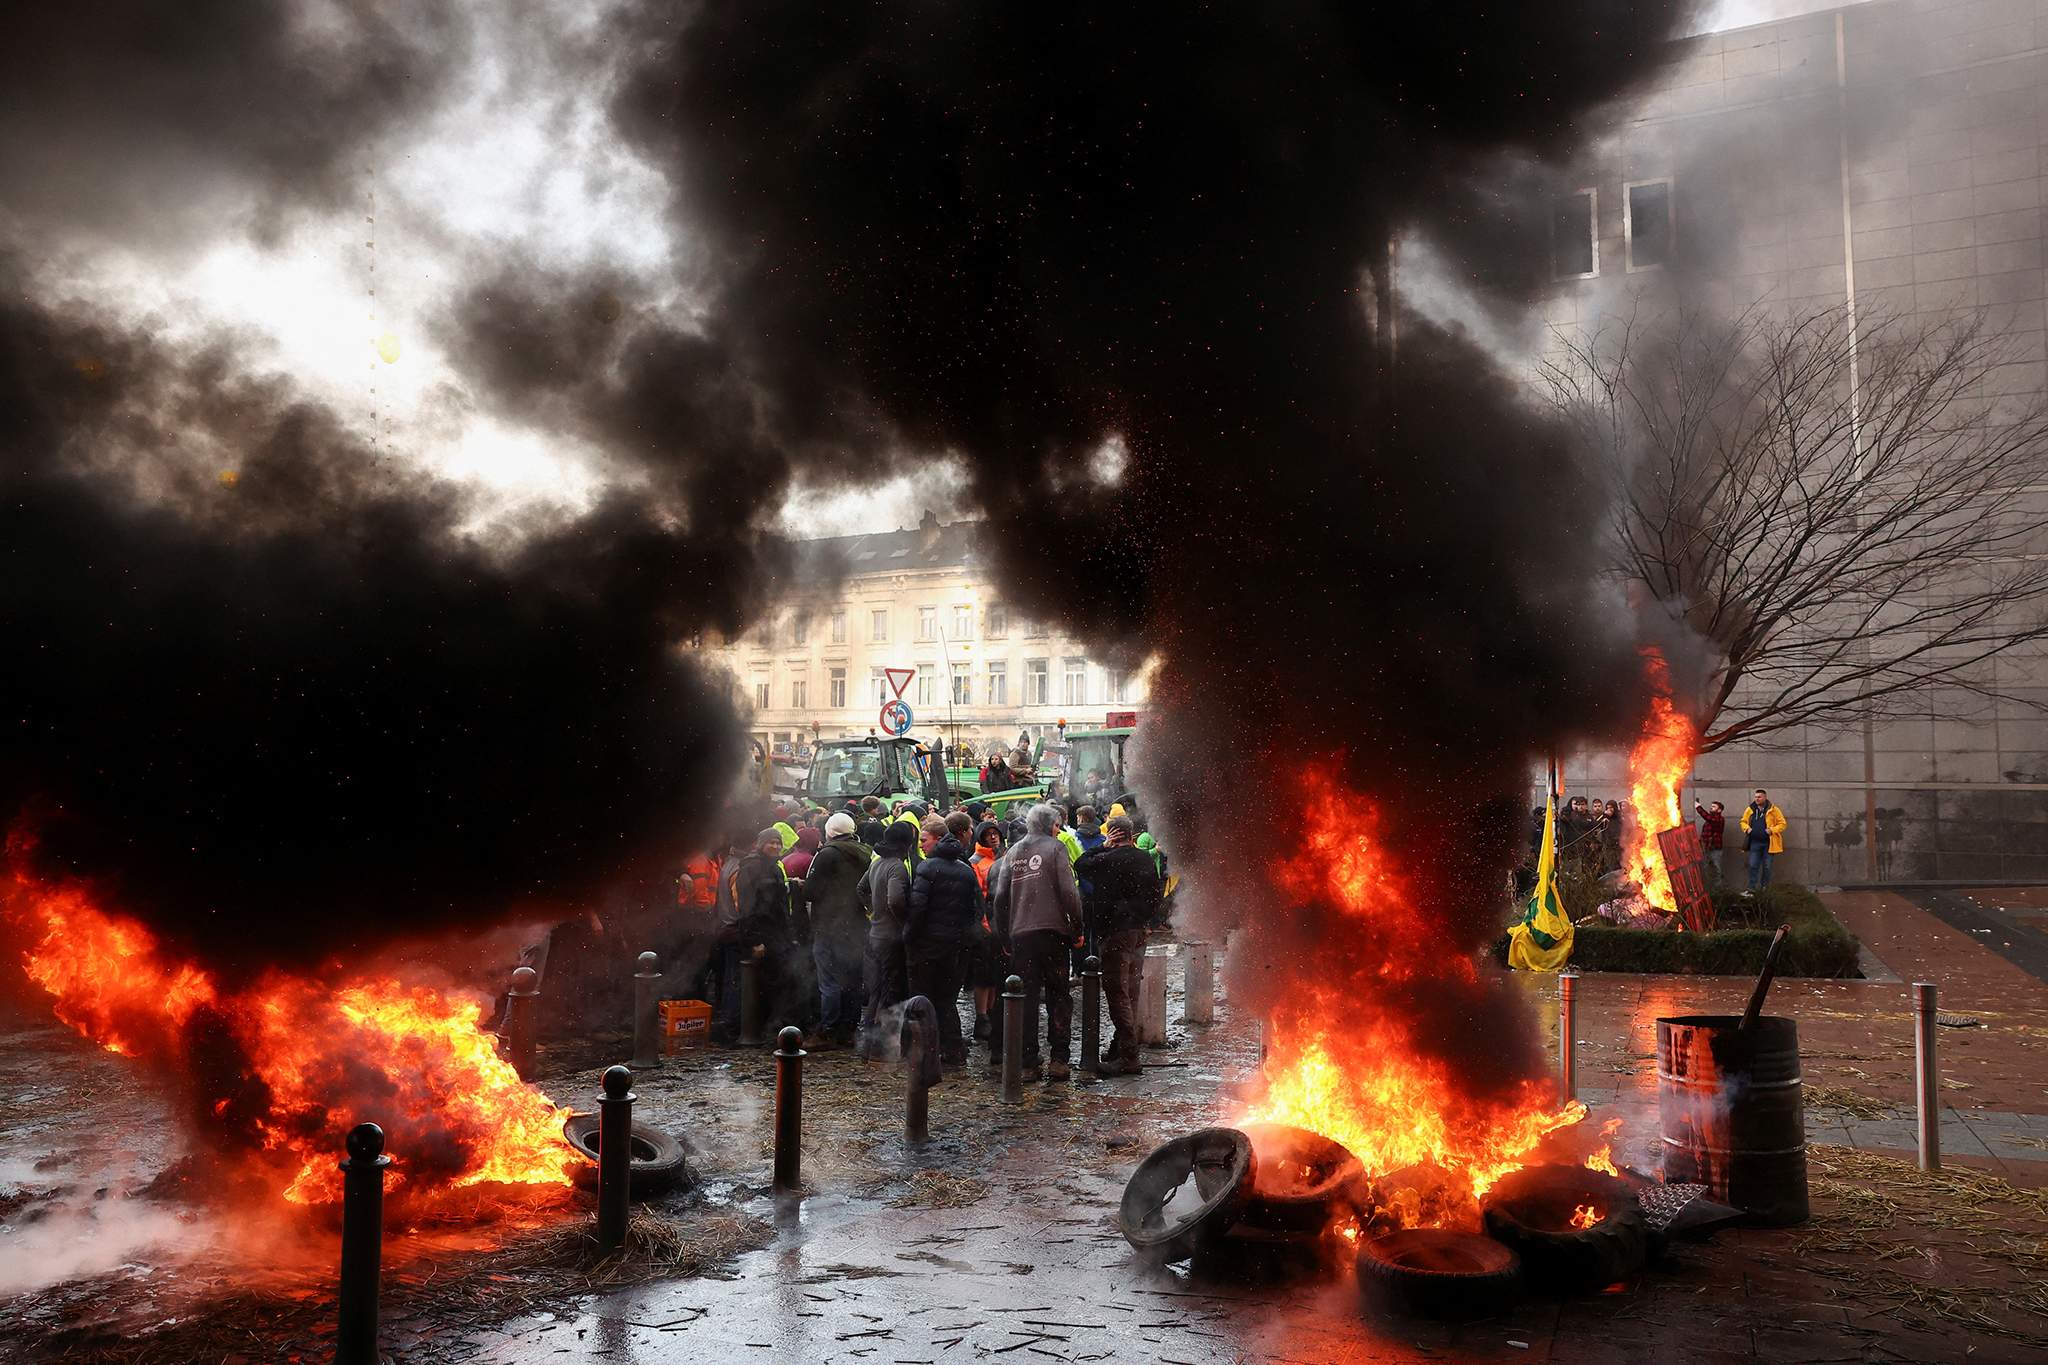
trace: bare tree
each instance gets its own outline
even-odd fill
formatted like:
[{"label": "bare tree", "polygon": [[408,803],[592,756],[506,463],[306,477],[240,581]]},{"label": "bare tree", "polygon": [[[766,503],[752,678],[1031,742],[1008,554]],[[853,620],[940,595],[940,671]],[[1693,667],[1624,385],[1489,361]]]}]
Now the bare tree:
[{"label": "bare tree", "polygon": [[1939,684],[1996,696],[1985,661],[2048,635],[2048,568],[2037,496],[2048,468],[2048,417],[2037,367],[2011,366],[2012,346],[1976,321],[1925,323],[1861,320],[1839,307],[1789,317],[1759,307],[1730,322],[1683,310],[1651,324],[1629,317],[1589,336],[1565,336],[1541,372],[1550,400],[1580,428],[1614,474],[1614,568],[1640,606],[1689,625],[1716,656],[1693,710],[1702,732],[1701,752],[1813,723],[1833,728],[1926,705],[1925,690]]}]

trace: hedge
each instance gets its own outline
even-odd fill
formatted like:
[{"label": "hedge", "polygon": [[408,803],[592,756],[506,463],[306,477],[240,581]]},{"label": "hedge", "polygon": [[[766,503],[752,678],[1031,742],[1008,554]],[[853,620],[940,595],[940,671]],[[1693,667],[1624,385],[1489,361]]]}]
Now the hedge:
[{"label": "hedge", "polygon": [[[1602,923],[1576,926],[1571,965],[1581,970],[1665,974],[1753,975],[1759,971],[1777,926],[1791,929],[1776,968],[1781,976],[1860,977],[1858,940],[1835,920],[1812,891],[1801,885],[1780,883],[1749,899],[1727,889],[1714,893],[1718,929],[1707,934],[1622,928]],[[1494,943],[1494,959],[1506,963],[1506,935]]]}]

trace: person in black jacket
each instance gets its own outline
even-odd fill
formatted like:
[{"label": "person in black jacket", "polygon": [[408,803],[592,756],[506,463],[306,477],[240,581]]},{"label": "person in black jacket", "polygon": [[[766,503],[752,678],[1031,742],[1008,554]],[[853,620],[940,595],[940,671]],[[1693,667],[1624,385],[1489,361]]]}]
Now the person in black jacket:
[{"label": "person in black jacket", "polygon": [[736,937],[744,956],[756,961],[762,977],[762,999],[768,1003],[763,1034],[772,1037],[777,1029],[788,1024],[802,1025],[809,1009],[800,992],[800,978],[791,970],[791,958],[800,939],[791,882],[781,862],[783,848],[780,832],[771,827],[757,834],[752,850],[730,873],[736,917]]},{"label": "person in black jacket", "polygon": [[812,951],[819,987],[819,1034],[841,1047],[852,1044],[864,1002],[862,974],[869,924],[858,898],[859,885],[875,854],[857,839],[853,819],[842,811],[826,821],[827,840],[812,859],[805,881],[812,934]]},{"label": "person in black jacket", "polygon": [[948,1066],[965,1065],[966,1055],[958,1009],[964,952],[973,926],[983,917],[979,879],[965,860],[962,845],[950,835],[943,817],[927,816],[922,825],[923,860],[915,866],[904,932],[904,949],[910,994],[926,996],[938,1012],[941,1060]]},{"label": "person in black jacket", "polygon": [[1145,928],[1158,909],[1162,890],[1157,866],[1150,854],[1135,847],[1136,825],[1128,816],[1116,816],[1105,827],[1105,845],[1082,855],[1073,868],[1083,887],[1084,924],[1088,942],[1100,959],[1103,989],[1114,1030],[1108,1053],[1100,1061],[1100,1074],[1107,1076],[1138,1074],[1140,1067],[1136,1018],[1140,977],[1145,948]]}]

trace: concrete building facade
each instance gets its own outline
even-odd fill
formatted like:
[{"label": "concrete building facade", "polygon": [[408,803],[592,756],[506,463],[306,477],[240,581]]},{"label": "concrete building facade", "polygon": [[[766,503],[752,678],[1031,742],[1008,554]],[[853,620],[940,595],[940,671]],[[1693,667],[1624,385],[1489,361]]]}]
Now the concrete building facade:
[{"label": "concrete building facade", "polygon": [[[1563,334],[1597,327],[1629,311],[1687,302],[1731,314],[1754,304],[1791,312],[1854,304],[1862,315],[1914,320],[1971,317],[2008,340],[2008,361],[1983,377],[1983,421],[2048,391],[2043,221],[2048,148],[2048,4],[2038,0],[1900,0],[1864,4],[1687,40],[1615,143],[1602,149],[1552,209],[1549,323]],[[2030,646],[1992,659],[1970,677],[2005,695],[1998,700],[1960,686],[1932,689],[1903,716],[1827,731],[1810,726],[1769,746],[1735,744],[1701,758],[1685,794],[1738,810],[1754,786],[1766,787],[1791,820],[1781,874],[1807,882],[2037,880],[2048,875],[2048,657]],[[1593,753],[1568,763],[1565,779],[1575,792],[1627,799],[1623,756]],[[2037,478],[2009,493],[2048,512],[2048,455]]]}]

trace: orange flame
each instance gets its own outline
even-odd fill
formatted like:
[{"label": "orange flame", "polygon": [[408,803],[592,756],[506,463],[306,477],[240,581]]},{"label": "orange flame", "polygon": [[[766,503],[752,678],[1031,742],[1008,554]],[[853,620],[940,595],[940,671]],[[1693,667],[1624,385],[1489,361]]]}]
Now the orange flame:
[{"label": "orange flame", "polygon": [[1240,1121],[1282,1124],[1314,1131],[1347,1147],[1372,1177],[1423,1165],[1447,1186],[1422,1205],[1398,1211],[1407,1225],[1435,1225],[1469,1211],[1472,1200],[1529,1160],[1548,1135],[1583,1121],[1588,1110],[1575,1100],[1560,1107],[1550,1100],[1548,1084],[1525,1080],[1506,1101],[1476,1099],[1463,1094],[1451,1069],[1416,1046],[1409,1023],[1355,989],[1360,975],[1389,983],[1422,982],[1480,1000],[1480,976],[1472,957],[1444,950],[1440,932],[1410,895],[1381,843],[1371,805],[1340,786],[1326,769],[1312,768],[1304,776],[1307,810],[1344,809],[1347,823],[1310,822],[1301,848],[1272,867],[1272,880],[1286,893],[1326,903],[1372,924],[1377,957],[1340,983],[1309,976],[1295,982],[1290,1001],[1266,1023],[1265,1092],[1240,1115]]},{"label": "orange flame", "polygon": [[1624,871],[1649,903],[1668,913],[1677,913],[1677,900],[1656,834],[1684,823],[1679,789],[1691,769],[1698,742],[1698,727],[1674,705],[1669,669],[1661,653],[1652,646],[1641,649],[1652,693],[1650,711],[1629,757],[1631,818],[1624,827]]},{"label": "orange flame", "polygon": [[419,1189],[495,1183],[536,1186],[568,1184],[578,1158],[561,1133],[568,1112],[519,1078],[482,1027],[482,1005],[389,978],[339,988],[274,972],[246,990],[227,992],[196,965],[170,960],[142,924],[98,909],[80,888],[33,883],[16,871],[6,900],[9,917],[26,924],[34,938],[23,960],[28,976],[52,996],[56,1015],[84,1036],[121,1055],[188,1061],[187,1023],[208,1009],[241,1054],[243,1075],[234,1095],[198,1097],[225,1147],[254,1147],[293,1203],[324,1203],[340,1198],[338,1160],[347,1128],[366,1118],[385,1127],[396,1181]]},{"label": "orange flame", "polygon": [[1570,1226],[1575,1229],[1589,1229],[1601,1221],[1601,1215],[1592,1204],[1579,1204],[1575,1209],[1569,1220]]}]

